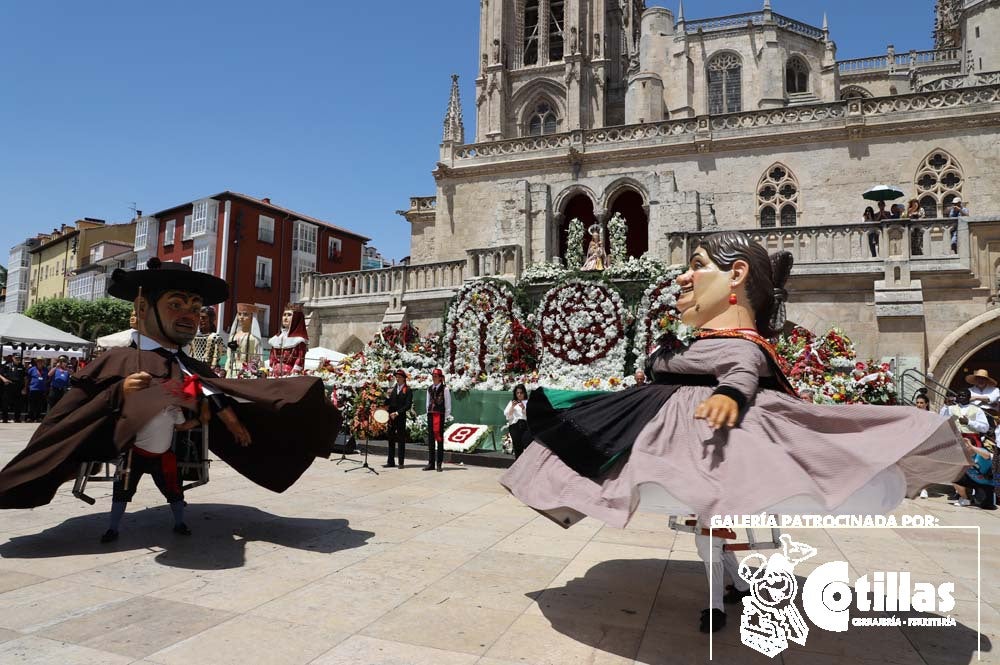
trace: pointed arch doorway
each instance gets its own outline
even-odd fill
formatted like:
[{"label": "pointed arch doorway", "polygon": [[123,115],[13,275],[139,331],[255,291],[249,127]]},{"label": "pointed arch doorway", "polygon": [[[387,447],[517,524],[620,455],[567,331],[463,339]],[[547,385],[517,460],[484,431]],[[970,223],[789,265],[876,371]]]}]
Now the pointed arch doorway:
[{"label": "pointed arch doorway", "polygon": [[625,188],[613,198],[609,207],[609,219],[617,212],[626,220],[627,230],[627,254],[631,257],[641,257],[649,248],[648,225],[648,214],[642,195],[634,189]]}]

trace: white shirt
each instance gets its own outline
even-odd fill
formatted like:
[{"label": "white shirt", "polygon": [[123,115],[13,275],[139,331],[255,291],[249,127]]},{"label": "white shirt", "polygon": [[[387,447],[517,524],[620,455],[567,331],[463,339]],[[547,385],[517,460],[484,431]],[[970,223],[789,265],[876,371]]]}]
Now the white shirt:
[{"label": "white shirt", "polygon": [[[971,403],[981,407],[995,407],[1000,400],[1000,388],[993,386],[988,386],[981,390],[974,385],[969,387],[969,389],[972,399]],[[976,397],[986,397],[984,401],[977,400]]]},{"label": "white shirt", "polygon": [[[135,445],[148,452],[155,454],[162,454],[169,450],[173,442],[175,426],[186,421],[181,408],[171,405],[149,420],[136,434]],[[151,338],[136,331],[132,336],[132,343],[137,345],[140,350],[153,351],[163,348],[170,352],[177,353],[175,349],[166,348]],[[216,394],[220,392],[202,384],[203,394],[208,395]],[[184,375],[193,375],[183,364],[180,358],[177,358],[178,365]]]},{"label": "white shirt", "polygon": [[[450,391],[445,385],[444,387],[443,393],[445,406],[445,420],[451,417],[451,402]],[[425,402],[426,404],[425,411],[429,412],[430,403],[431,399],[430,394],[430,389],[433,385],[429,386],[426,392],[426,398]]]},{"label": "white shirt", "polygon": [[512,399],[504,409],[504,413],[509,426],[520,420],[526,420],[526,406],[524,402],[516,402]]},{"label": "white shirt", "polygon": [[175,426],[184,423],[186,419],[181,409],[175,406],[169,406],[148,421],[136,435],[135,446],[150,453],[159,455],[168,451],[172,445]]},{"label": "white shirt", "polygon": [[954,405],[941,407],[940,415],[952,417],[956,420],[963,415],[969,419],[966,425],[958,424],[960,431],[969,432],[976,432],[982,434],[988,431],[989,425],[984,413],[980,408],[974,405],[970,404],[963,407],[957,404]]}]

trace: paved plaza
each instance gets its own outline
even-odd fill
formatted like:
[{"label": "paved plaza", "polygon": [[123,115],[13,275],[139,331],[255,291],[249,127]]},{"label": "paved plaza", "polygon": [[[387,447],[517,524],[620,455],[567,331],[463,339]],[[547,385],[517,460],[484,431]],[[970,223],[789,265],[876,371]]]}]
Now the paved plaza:
[{"label": "paved plaza", "polygon": [[[372,475],[362,471],[347,473],[333,461],[319,460],[294,487],[280,496],[256,487],[221,463],[213,464],[211,483],[188,493],[191,538],[172,534],[170,513],[149,478],[144,480],[116,544],[99,545],[110,503],[110,486],[91,486],[98,503],[92,507],[70,496],[68,484],[50,505],[34,510],[0,512],[0,663],[193,665],[203,663],[456,665],[645,664],[708,662],[709,638],[697,632],[697,612],[707,605],[706,582],[692,536],[670,532],[663,517],[640,513],[629,530],[615,530],[588,519],[566,532],[509,497],[497,483],[499,469],[448,465],[443,473],[421,472],[421,463]],[[818,555],[794,569],[800,581],[822,561],[847,560],[852,579],[876,571],[909,571],[914,581],[955,582],[955,627],[867,627],[834,634],[812,627],[805,646],[795,645],[771,660],[740,644],[737,608],[730,610],[730,625],[713,637],[712,662],[829,665],[840,663],[944,664],[976,662],[976,533],[974,529],[802,530],[791,535],[817,548]],[[951,507],[943,497],[906,502],[899,514],[933,514],[945,525],[980,525],[982,537],[982,662],[1000,662],[992,642],[1000,631],[999,516],[976,509]],[[33,425],[6,425],[0,428],[0,463],[5,463],[28,441]]]}]

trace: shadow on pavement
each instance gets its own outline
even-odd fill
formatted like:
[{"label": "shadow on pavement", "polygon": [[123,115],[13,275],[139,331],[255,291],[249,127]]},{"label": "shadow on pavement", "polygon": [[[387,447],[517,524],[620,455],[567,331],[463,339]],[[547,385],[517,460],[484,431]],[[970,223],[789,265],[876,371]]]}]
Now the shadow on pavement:
[{"label": "shadow on pavement", "polygon": [[[701,610],[707,606],[707,581],[701,561],[670,561],[660,582],[665,561],[650,559],[604,561],[590,568],[584,576],[573,579],[562,586],[538,590],[525,594],[537,602],[539,609],[555,630],[583,644],[629,659],[636,658],[635,643],[607,640],[607,632],[622,619],[617,614],[650,613],[644,626],[645,640],[653,639],[661,644],[675,642],[677,646],[703,643],[707,660],[708,636],[698,633],[697,626]],[[845,632],[828,632],[812,623],[802,607],[800,596],[796,604],[809,629],[805,645],[789,644],[786,653],[827,654],[853,663],[865,657],[878,659],[885,654],[888,645],[910,645],[919,655],[915,663],[954,663],[963,665],[977,662],[977,635],[975,613],[952,626],[907,626],[909,619],[948,618],[947,612],[861,612],[854,603],[848,610],[850,618],[899,618],[901,626],[849,626]],[[747,649],[747,661],[761,656],[741,643],[740,630],[741,605],[727,605],[727,626],[713,635],[716,641]],[[648,593],[635,593],[644,579],[651,587],[660,586],[653,603]],[[980,638],[983,656],[992,652],[992,644],[985,632]],[[974,608],[975,598],[960,598],[955,598]],[[796,577],[800,593],[806,578],[800,575]],[[596,602],[602,607],[600,614],[593,611]]]},{"label": "shadow on pavement", "polygon": [[190,504],[186,511],[186,521],[194,534],[180,537],[172,532],[172,519],[169,509],[165,506],[127,513],[122,522],[120,540],[110,544],[99,543],[99,537],[107,528],[108,514],[98,513],[72,518],[35,534],[15,537],[0,546],[0,558],[29,559],[96,554],[111,551],[144,550],[164,550],[155,557],[161,565],[198,570],[213,570],[242,567],[245,562],[245,548],[248,541],[266,542],[290,548],[327,553],[364,546],[375,533],[350,529],[347,520],[335,518],[325,519],[288,517],[272,514],[250,506],[223,504]]}]

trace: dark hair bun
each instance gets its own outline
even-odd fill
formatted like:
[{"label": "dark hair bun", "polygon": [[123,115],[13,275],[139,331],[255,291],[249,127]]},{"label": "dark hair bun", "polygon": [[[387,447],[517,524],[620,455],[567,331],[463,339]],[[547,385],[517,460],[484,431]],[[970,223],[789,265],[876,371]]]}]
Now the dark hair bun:
[{"label": "dark hair bun", "polygon": [[149,259],[146,264],[147,269],[154,270],[160,269],[162,264],[160,259],[154,256]]}]

